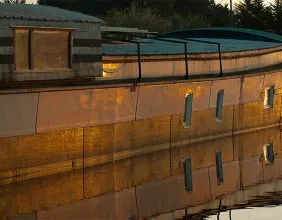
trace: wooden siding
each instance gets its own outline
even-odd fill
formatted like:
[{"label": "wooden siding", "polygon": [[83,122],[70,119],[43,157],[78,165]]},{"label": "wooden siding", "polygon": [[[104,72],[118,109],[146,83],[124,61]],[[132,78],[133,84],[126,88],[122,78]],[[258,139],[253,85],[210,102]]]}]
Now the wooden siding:
[{"label": "wooden siding", "polygon": [[[67,52],[60,57],[54,56],[53,55],[46,60],[42,55],[42,48],[35,53],[41,53],[41,55],[35,57],[41,57],[40,65],[37,59],[35,66],[42,70],[31,71],[26,68],[19,68],[21,73],[14,72],[14,54],[7,51],[4,53],[0,53],[0,64],[4,64],[8,66],[7,68],[0,68],[0,73],[5,73],[0,75],[0,80],[5,81],[25,81],[40,80],[63,79],[67,79],[77,77],[97,77],[102,76],[101,59],[101,50],[97,49],[93,50],[91,48],[101,48],[101,41],[100,24],[97,23],[93,24],[88,24],[72,22],[60,22],[42,21],[20,20],[4,18],[1,18],[0,47],[14,46],[14,35],[11,26],[19,26],[48,27],[49,29],[56,28],[59,30],[61,28],[75,28],[73,35],[73,43],[70,47],[67,45],[67,50],[72,50],[72,46],[78,48],[73,54],[73,58],[68,56]],[[51,64],[57,64],[57,67],[64,67],[64,70],[56,70],[56,72],[52,72],[45,67],[50,67]],[[79,65],[79,68],[73,68],[70,70],[71,65],[67,64],[74,58],[75,63]],[[79,48],[87,48],[91,49],[91,53],[86,54]],[[23,57],[27,58],[29,56],[23,56],[20,54],[16,56],[16,60]],[[43,60],[45,62],[43,70],[42,71]],[[57,60],[65,60],[62,62],[58,63]],[[21,48],[21,51],[27,52],[28,51]],[[54,58],[56,62],[52,61],[52,57]],[[54,42],[58,42],[57,38]],[[40,40],[41,44],[44,40]],[[92,65],[88,65],[90,61]],[[67,56],[63,59],[62,56]],[[50,43],[48,49],[50,49]],[[48,61],[48,66],[46,63]]]},{"label": "wooden siding", "polygon": [[30,45],[29,30],[15,30],[15,38],[14,36],[15,42],[15,69],[18,70],[28,70],[30,67]]},{"label": "wooden siding", "polygon": [[32,47],[34,60],[34,70],[44,70],[53,69],[57,71],[61,69],[67,69],[70,67],[69,52],[70,54],[69,47],[69,38],[70,32],[66,31],[51,31],[35,30],[33,33]]}]

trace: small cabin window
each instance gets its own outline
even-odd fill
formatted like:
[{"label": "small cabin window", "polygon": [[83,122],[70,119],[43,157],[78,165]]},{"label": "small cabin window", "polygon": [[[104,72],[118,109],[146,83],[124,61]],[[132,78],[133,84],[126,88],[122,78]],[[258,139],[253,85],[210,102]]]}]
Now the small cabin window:
[{"label": "small cabin window", "polygon": [[216,114],[216,121],[221,121],[222,119],[222,112],[223,104],[224,90],[220,90],[218,93],[217,97],[217,101]]},{"label": "small cabin window", "polygon": [[14,28],[15,66],[15,71],[44,71],[69,70],[71,66],[70,56],[71,34],[71,30],[57,29],[49,29],[41,28],[43,29],[29,28]]},{"label": "small cabin window", "polygon": [[264,107],[265,109],[269,108],[273,108],[274,92],[275,91],[274,86],[270,87],[269,87],[265,89],[264,100]]},{"label": "small cabin window", "polygon": [[264,145],[264,157],[265,163],[269,164],[273,164],[274,162],[274,154],[273,145],[271,142],[270,144]]},{"label": "small cabin window", "polygon": [[185,106],[184,122],[184,127],[188,127],[191,126],[192,109],[193,94],[188,94],[186,95]]}]

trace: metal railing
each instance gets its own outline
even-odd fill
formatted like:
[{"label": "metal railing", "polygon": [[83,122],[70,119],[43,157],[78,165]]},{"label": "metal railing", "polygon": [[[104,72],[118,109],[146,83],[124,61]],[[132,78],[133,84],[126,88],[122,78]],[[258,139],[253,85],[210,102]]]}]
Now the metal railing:
[{"label": "metal railing", "polygon": [[124,40],[111,37],[102,37],[105,39],[113,40],[121,42],[128,42],[137,44],[138,60],[138,81],[141,81],[142,77],[141,61],[140,43],[140,42],[132,40]]},{"label": "metal railing", "polygon": [[[185,61],[185,74],[184,79],[188,79],[188,74],[189,76],[188,69],[188,59],[187,50],[188,52],[187,46],[187,42],[179,41],[176,40],[162,39],[150,37],[137,35],[137,34],[128,33],[120,32],[112,32],[110,33],[105,33],[108,34],[117,34],[121,35],[126,36],[136,37],[144,39],[149,39],[159,41],[175,43],[182,44],[184,45]],[[109,37],[102,37],[106,39]],[[139,54],[140,52],[140,48],[138,52]],[[141,65],[141,62],[138,64]],[[151,32],[150,34],[152,34]],[[135,40],[134,42],[136,42]],[[103,34],[104,36],[104,33]]]},{"label": "metal railing", "polygon": [[180,39],[189,41],[194,42],[204,43],[208,44],[217,45],[218,47],[219,58],[220,72],[220,76],[224,75],[223,74],[222,64],[221,49],[221,44],[216,42],[207,41],[201,40],[197,40],[189,38],[179,37],[173,36],[170,38]]},{"label": "metal railing", "polygon": [[[149,39],[159,41],[175,43],[179,43],[184,45],[185,65],[185,74],[184,79],[188,79],[189,78],[188,61],[188,51],[187,42],[182,42],[184,41],[188,41],[195,42],[217,45],[218,48],[219,58],[220,73],[219,75],[221,78],[223,74],[222,61],[221,51],[221,47],[220,43],[210,41],[198,40],[189,38],[174,36],[169,36],[163,35],[156,33],[142,33],[144,34],[148,34],[156,36],[158,37],[154,37],[142,36],[140,34],[128,33],[121,32],[115,31],[117,32],[113,32],[103,33],[103,38],[106,39],[110,39],[125,42],[137,43],[138,49],[138,56],[139,76],[139,80],[140,82],[142,78],[141,65],[141,57],[140,46],[140,42],[132,40],[123,40],[116,38],[114,38],[104,37],[104,35],[114,34],[115,35],[121,35],[129,37],[137,37],[143,39]],[[183,41],[172,40],[168,38],[178,39]]]}]

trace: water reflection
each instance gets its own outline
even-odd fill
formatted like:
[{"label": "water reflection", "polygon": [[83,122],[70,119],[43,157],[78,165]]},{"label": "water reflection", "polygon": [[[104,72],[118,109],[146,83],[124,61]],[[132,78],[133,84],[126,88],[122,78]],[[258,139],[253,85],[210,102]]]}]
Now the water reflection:
[{"label": "water reflection", "polygon": [[204,220],[223,220],[232,219],[253,220],[253,219],[257,220],[280,219],[282,215],[282,180],[278,180],[274,182],[256,185],[244,190],[240,190],[231,194],[225,195],[218,199],[216,199],[205,204],[187,208],[187,209],[178,210],[168,213],[155,216],[150,218],[151,220],[164,219],[182,219],[189,220],[187,219]]},{"label": "water reflection", "polygon": [[[27,180],[2,184],[0,190],[0,208],[2,216],[11,216],[34,213],[37,220],[44,219],[150,219],[155,220],[160,219],[164,220],[181,219],[231,219],[275,219],[282,215],[282,174],[281,131],[277,126],[269,129],[218,138],[180,145],[175,145],[167,149],[165,145],[161,150],[110,162],[103,163],[97,159],[93,165],[66,172],[63,170],[59,173],[47,175],[37,178],[31,178]],[[183,159],[187,156],[191,157],[192,181],[192,192],[185,191],[184,178]],[[216,163],[216,153],[218,149],[222,152],[223,183],[218,182]],[[274,163],[265,163],[265,146],[271,144],[274,148]],[[89,162],[86,157],[85,164]],[[257,207],[251,209],[246,207]]]}]

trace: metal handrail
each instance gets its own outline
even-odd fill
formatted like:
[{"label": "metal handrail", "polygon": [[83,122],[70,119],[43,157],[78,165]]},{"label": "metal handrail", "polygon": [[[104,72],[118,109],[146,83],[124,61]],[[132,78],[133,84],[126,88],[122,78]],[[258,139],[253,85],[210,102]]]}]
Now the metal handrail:
[{"label": "metal handrail", "polygon": [[[120,35],[136,37],[145,39],[149,39],[159,41],[169,42],[174,43],[179,43],[184,45],[185,59],[185,68],[186,72],[184,78],[187,79],[188,79],[189,74],[188,69],[188,59],[187,50],[188,52],[187,46],[187,42],[179,41],[175,40],[163,39],[149,37],[143,36],[141,36],[137,34],[128,33],[120,32],[110,32],[105,34],[120,34]],[[158,35],[160,34],[155,34],[154,32],[154,35]],[[150,33],[148,34],[153,34],[151,33]],[[146,32],[145,34],[147,34]],[[103,34],[104,36],[104,33]]]},{"label": "metal handrail", "polygon": [[139,72],[138,77],[138,81],[140,82],[142,78],[141,62],[140,44],[140,42],[131,40],[123,40],[111,37],[103,37],[104,39],[115,40],[121,42],[126,42],[135,43],[137,44],[138,58],[138,70]]},{"label": "metal handrail", "polygon": [[170,37],[172,38],[181,39],[194,42],[204,43],[216,45],[218,46],[219,59],[220,69],[220,76],[221,78],[223,74],[222,63],[221,48],[221,44],[220,43],[208,41],[198,40],[188,38],[176,37],[172,36],[174,37]]},{"label": "metal handrail", "polygon": [[[173,36],[168,36],[168,38],[172,38],[185,40],[195,42],[210,44],[217,45],[218,47],[219,58],[220,70],[220,77],[222,77],[223,73],[222,63],[221,48],[221,44],[217,42],[207,41],[203,40],[199,40],[188,38],[175,36],[171,35]],[[165,33],[164,35],[158,34],[153,34],[160,37],[165,37]]]}]

